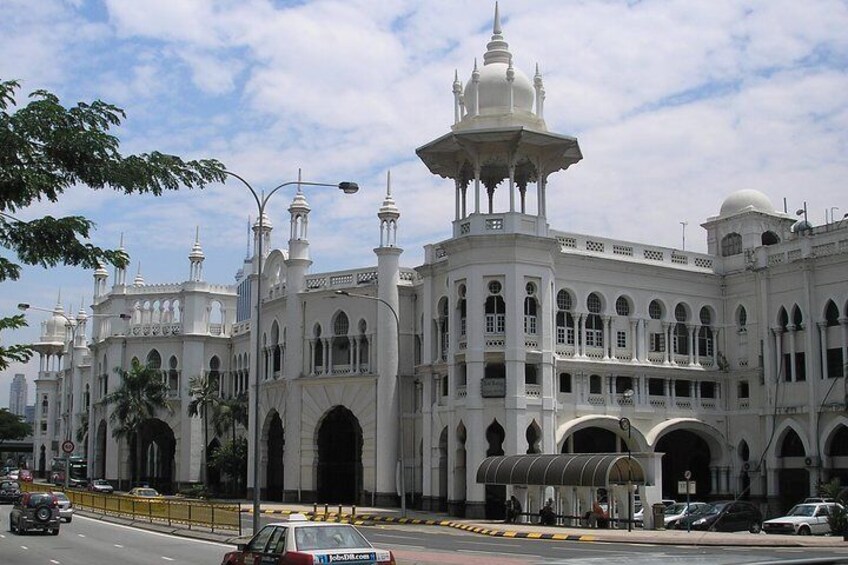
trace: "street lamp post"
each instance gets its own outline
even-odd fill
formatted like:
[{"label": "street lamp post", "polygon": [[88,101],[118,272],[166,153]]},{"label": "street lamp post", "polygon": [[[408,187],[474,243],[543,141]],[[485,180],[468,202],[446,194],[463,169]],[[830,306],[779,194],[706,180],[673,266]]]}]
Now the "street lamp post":
[{"label": "street lamp post", "polygon": [[[64,319],[66,323],[66,328],[70,329],[71,336],[68,363],[70,371],[67,379],[63,378],[63,399],[65,406],[63,419],[65,422],[65,441],[72,441],[71,432],[72,403],[71,401],[72,395],[69,395],[67,390],[74,375],[74,352],[76,345],[76,336],[78,325],[74,320],[63,312],[56,311],[56,309],[52,309],[36,306],[26,303],[18,303],[17,308],[25,313],[28,310],[39,311],[58,315]],[[64,480],[64,489],[68,490],[69,486],[70,464],[70,452],[65,451],[63,445],[63,450],[65,463]],[[122,313],[118,315],[122,319],[130,319],[128,314]],[[112,315],[101,315],[95,314],[91,317],[108,317]]]},{"label": "street lamp post", "polygon": [[[632,532],[633,512],[632,477],[632,462],[630,442],[631,442],[631,423],[628,418],[623,417],[619,419],[619,427],[627,433],[627,440],[626,444],[628,461],[628,474],[627,495],[628,513],[627,528],[628,532]],[[632,389],[627,389],[622,395],[627,399],[633,398],[634,393]]]},{"label": "street lamp post", "polygon": [[400,350],[400,323],[398,314],[394,307],[388,302],[382,298],[364,294],[354,293],[342,290],[336,290],[335,294],[346,296],[371,300],[379,302],[386,306],[391,312],[396,323],[398,351],[396,368],[397,392],[398,426],[398,461],[400,469],[399,477],[399,481],[401,505],[401,516],[405,518],[407,516],[406,505],[405,471],[404,451],[403,449],[404,431],[404,422],[402,408],[399,348]]},{"label": "street lamp post", "polygon": [[264,216],[265,208],[270,198],[280,189],[290,185],[336,187],[346,194],[355,194],[359,189],[358,184],[353,182],[343,182],[335,184],[312,182],[298,180],[285,182],[275,187],[266,195],[264,191],[260,194],[242,177],[225,169],[223,172],[241,182],[251,193],[257,205],[259,233],[257,244],[257,278],[255,308],[256,325],[252,330],[255,334],[256,341],[254,367],[254,395],[252,405],[254,416],[253,451],[253,530],[254,534],[260,530],[260,517],[261,513],[259,479],[259,465],[260,461],[259,452],[260,431],[259,426],[259,403],[261,342],[259,333],[261,326],[261,283],[262,279]]}]

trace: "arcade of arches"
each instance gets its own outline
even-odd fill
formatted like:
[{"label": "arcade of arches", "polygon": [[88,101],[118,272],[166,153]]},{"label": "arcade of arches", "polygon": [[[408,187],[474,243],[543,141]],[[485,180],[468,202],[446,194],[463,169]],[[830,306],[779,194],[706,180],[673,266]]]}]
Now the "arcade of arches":
[{"label": "arcade of arches", "polygon": [[363,437],[361,427],[357,419],[350,410],[342,406],[337,406],[328,412],[321,422],[318,429],[317,502],[352,504],[360,503],[363,487],[362,454]]}]

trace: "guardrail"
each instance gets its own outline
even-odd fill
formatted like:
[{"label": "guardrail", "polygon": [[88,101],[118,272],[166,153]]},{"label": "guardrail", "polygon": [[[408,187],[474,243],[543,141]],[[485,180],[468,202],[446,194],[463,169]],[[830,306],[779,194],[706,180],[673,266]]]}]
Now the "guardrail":
[{"label": "guardrail", "polygon": [[179,498],[150,498],[136,497],[120,494],[105,494],[73,489],[66,490],[52,485],[39,483],[22,483],[22,491],[63,491],[77,508],[98,513],[140,519],[153,523],[187,525],[190,530],[193,526],[210,528],[212,532],[224,530],[236,532],[242,536],[241,515],[242,505],[238,503],[221,503]]}]

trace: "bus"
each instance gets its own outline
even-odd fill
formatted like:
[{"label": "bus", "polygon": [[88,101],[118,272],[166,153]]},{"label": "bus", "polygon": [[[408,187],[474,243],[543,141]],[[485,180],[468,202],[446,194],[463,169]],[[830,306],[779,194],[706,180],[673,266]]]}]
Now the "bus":
[{"label": "bus", "polygon": [[[85,486],[87,483],[87,461],[85,457],[72,455],[67,459],[70,470],[68,480],[68,486],[75,487]],[[64,486],[65,482],[65,471],[66,461],[65,457],[53,457],[51,464],[50,482],[59,486]]]}]

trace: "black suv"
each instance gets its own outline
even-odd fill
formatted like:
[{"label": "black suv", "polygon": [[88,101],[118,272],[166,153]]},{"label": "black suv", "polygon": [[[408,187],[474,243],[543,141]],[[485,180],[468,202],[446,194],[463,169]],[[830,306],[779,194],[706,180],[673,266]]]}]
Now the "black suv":
[{"label": "black suv", "polygon": [[14,503],[21,495],[19,484],[15,481],[7,480],[2,480],[0,483],[0,502]]},{"label": "black suv", "polygon": [[32,530],[39,530],[47,532],[53,535],[58,535],[60,527],[60,519],[57,499],[49,492],[25,492],[15,504],[10,514],[9,531],[22,534]]},{"label": "black suv", "polygon": [[712,503],[700,513],[682,518],[676,524],[676,529],[687,529],[687,522],[693,530],[721,531],[723,532],[748,531],[752,533],[759,533],[762,527],[763,517],[758,508],[749,502],[741,501],[721,501]]}]

